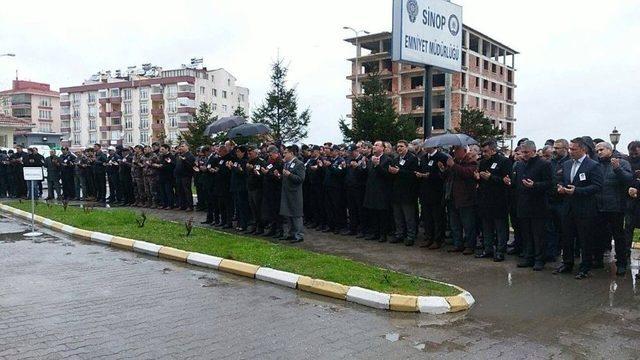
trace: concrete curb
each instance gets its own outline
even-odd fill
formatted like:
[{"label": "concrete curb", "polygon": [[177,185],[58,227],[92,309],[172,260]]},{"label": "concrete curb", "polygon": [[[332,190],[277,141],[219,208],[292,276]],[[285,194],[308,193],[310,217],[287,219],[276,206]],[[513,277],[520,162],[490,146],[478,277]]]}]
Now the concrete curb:
[{"label": "concrete curb", "polygon": [[[215,269],[288,287],[348,301],[378,309],[387,309],[392,311],[417,312],[432,314],[440,314],[451,313],[470,309],[476,301],[469,292],[457,286],[443,282],[439,283],[451,286],[461,291],[459,295],[446,297],[436,296],[415,296],[396,294],[388,294],[354,286],[346,286],[341,284],[278,270],[214,256],[172,248],[151,243],[77,228],[39,216],[35,216],[34,220],[45,227],[65,233],[88,241],[154,256],[187,263],[197,266]],[[30,213],[0,203],[0,209],[13,215],[25,219],[31,219]],[[640,248],[640,243],[634,243],[633,248]]]}]

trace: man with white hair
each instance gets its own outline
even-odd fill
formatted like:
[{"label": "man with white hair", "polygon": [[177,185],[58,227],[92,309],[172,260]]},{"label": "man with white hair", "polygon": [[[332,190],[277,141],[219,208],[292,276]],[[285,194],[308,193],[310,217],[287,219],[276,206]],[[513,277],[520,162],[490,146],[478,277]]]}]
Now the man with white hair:
[{"label": "man with white hair", "polygon": [[628,184],[634,179],[631,170],[631,166],[628,161],[620,158],[613,157],[613,147],[608,142],[601,142],[596,145],[596,151],[603,174],[603,182],[601,191],[596,196],[598,209],[597,230],[598,234],[594,248],[594,269],[603,267],[603,257],[605,250],[610,244],[612,236],[615,242],[616,264],[616,275],[624,275],[628,266],[628,256],[624,230],[624,214]]}]

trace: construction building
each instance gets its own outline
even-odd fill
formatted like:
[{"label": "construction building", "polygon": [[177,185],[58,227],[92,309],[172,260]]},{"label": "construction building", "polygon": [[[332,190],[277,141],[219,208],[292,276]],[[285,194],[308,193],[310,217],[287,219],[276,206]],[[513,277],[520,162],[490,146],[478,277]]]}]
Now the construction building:
[{"label": "construction building", "polygon": [[131,66],[127,70],[105,71],[95,74],[81,85],[61,88],[61,114],[62,124],[61,131],[66,134],[70,146],[86,146],[96,143],[107,145],[124,145],[147,144],[158,141],[175,144],[181,131],[187,129],[200,104],[204,102],[211,105],[213,116],[231,116],[239,106],[249,113],[249,89],[236,85],[236,78],[224,68],[210,70],[202,66],[202,59],[191,59],[191,63],[174,70],[164,70],[160,67],[145,63],[141,67]]},{"label": "construction building", "polygon": [[[515,137],[514,125],[516,120],[514,113],[515,101],[515,56],[519,52],[464,24],[462,38],[462,72],[447,74],[434,71],[432,99],[433,117],[433,133],[436,134],[455,129],[460,123],[461,114],[460,110],[466,106],[483,110],[486,116],[492,119],[495,126],[504,130],[507,137]],[[402,115],[410,116],[415,122],[418,133],[422,133],[422,120],[424,112],[424,67],[398,63],[391,60],[391,47],[392,32],[382,32],[374,34],[344,39],[356,47],[356,57],[348,59],[351,63],[351,74],[346,77],[351,83],[351,93],[346,97],[352,99],[362,93],[361,83],[369,75],[378,74],[385,85],[397,111]]]}]

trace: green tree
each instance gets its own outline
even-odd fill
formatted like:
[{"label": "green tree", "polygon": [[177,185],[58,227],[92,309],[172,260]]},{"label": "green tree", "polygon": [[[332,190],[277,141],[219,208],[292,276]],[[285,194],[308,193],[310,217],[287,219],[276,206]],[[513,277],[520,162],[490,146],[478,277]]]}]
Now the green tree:
[{"label": "green tree", "polygon": [[483,110],[467,107],[461,108],[461,119],[460,126],[454,129],[456,132],[465,134],[470,136],[480,143],[492,139],[498,141],[503,140],[504,134],[504,130],[495,127],[492,120],[485,116]]},{"label": "green tree", "polygon": [[297,96],[295,87],[287,88],[286,83],[286,79],[288,67],[283,64],[283,59],[278,58],[272,65],[271,88],[262,105],[255,109],[252,116],[254,123],[262,123],[268,126],[272,130],[271,134],[275,140],[279,140],[285,143],[297,142],[307,137],[307,127],[310,121],[310,109],[308,108],[298,114]]},{"label": "green tree", "polygon": [[202,101],[193,119],[193,121],[188,123],[188,129],[180,134],[178,138],[179,141],[186,141],[192,150],[199,146],[212,144],[212,138],[204,133],[205,130],[208,125],[217,119],[217,117],[211,117],[212,113],[211,106]]},{"label": "green tree", "polygon": [[350,142],[362,140],[367,140],[374,141],[379,139],[392,142],[395,142],[401,139],[411,140],[417,136],[415,124],[406,116],[401,116],[396,112],[393,101],[387,95],[386,88],[380,79],[379,75],[369,75],[362,83],[363,90],[364,94],[354,98],[353,103],[351,124],[348,124],[347,119],[341,118],[339,122],[339,127],[343,135],[344,140]]},{"label": "green tree", "polygon": [[244,108],[240,106],[238,106],[235,110],[233,114],[233,116],[240,116],[248,120],[248,116]]}]

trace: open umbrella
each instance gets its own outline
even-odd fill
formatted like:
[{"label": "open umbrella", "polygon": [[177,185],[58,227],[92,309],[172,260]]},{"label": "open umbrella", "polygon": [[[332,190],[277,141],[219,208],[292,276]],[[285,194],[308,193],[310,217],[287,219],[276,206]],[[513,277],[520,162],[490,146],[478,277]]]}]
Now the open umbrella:
[{"label": "open umbrella", "polygon": [[215,134],[235,127],[242,124],[246,123],[246,119],[240,116],[233,116],[229,117],[223,117],[215,121],[206,127],[205,131],[205,135],[211,136]]},{"label": "open umbrella", "polygon": [[435,136],[434,136],[426,140],[423,145],[425,147],[430,147],[432,148],[446,146],[463,146],[477,144],[476,140],[465,134],[457,133],[455,134],[451,133]]},{"label": "open umbrella", "polygon": [[227,134],[229,138],[233,138],[243,136],[252,136],[261,134],[265,134],[271,131],[271,129],[265,125],[260,123],[246,123],[235,127],[230,130]]}]

